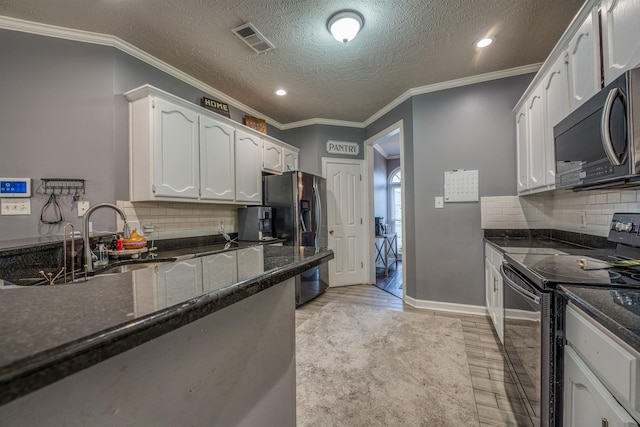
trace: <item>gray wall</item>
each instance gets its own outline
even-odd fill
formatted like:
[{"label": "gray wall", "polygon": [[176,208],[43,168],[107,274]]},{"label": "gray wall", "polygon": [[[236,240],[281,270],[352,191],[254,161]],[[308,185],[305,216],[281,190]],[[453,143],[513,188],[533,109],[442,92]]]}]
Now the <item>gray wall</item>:
[{"label": "gray wall", "polygon": [[[202,96],[211,96],[165,73],[114,48],[34,35],[0,29],[0,148],[0,177],[34,177],[34,194],[40,183],[40,178],[85,178],[87,191],[85,199],[93,204],[128,199],[128,104],[122,93],[147,83],[198,104]],[[39,220],[40,211],[48,198],[35,193],[31,200],[31,216],[0,216],[0,240],[8,240],[62,234],[62,225],[42,225]],[[92,217],[95,230],[115,230],[115,215],[111,211],[99,210]],[[58,200],[62,206],[65,221],[72,222],[77,230],[81,229],[81,221],[69,196]],[[246,113],[230,106],[231,119],[242,122]],[[281,132],[269,126],[269,134],[279,138]]]},{"label": "gray wall", "polygon": [[[516,195],[516,172],[515,127],[512,109],[534,76],[530,74],[416,96],[412,99],[410,113],[413,132],[408,132],[405,119],[405,152],[406,216],[405,255],[408,282],[406,286],[406,293],[415,299],[476,305],[484,305],[483,233],[480,221],[480,203],[446,203],[444,209],[434,209],[434,197],[443,195],[443,172],[455,169],[479,169],[479,196]],[[373,135],[385,126],[379,125],[374,129],[367,129],[367,135]],[[407,141],[407,133],[414,139]],[[395,116],[388,124],[398,120]]]},{"label": "gray wall", "polygon": [[383,222],[388,222],[388,178],[387,161],[378,151],[374,150],[374,169],[373,173],[374,199],[374,217],[382,217],[386,220]]},{"label": "gray wall", "polygon": [[[300,156],[299,163],[299,170],[322,176],[322,157],[346,157],[354,159],[364,159],[364,152],[363,145],[365,130],[358,128],[323,125],[311,125],[299,128],[291,129],[281,132],[281,140],[300,149],[304,155]],[[329,140],[355,142],[359,144],[360,148],[360,152],[358,156],[344,156],[326,153],[326,142]]]},{"label": "gray wall", "polygon": [[400,159],[389,159],[387,160],[386,161],[386,166],[388,175],[395,169],[400,167]]}]

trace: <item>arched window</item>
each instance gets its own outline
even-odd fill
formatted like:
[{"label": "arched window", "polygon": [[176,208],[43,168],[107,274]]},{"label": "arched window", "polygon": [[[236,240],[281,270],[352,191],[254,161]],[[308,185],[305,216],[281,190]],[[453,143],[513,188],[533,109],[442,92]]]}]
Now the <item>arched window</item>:
[{"label": "arched window", "polygon": [[388,183],[389,205],[388,211],[390,215],[388,225],[390,229],[389,231],[397,233],[397,241],[399,254],[402,253],[402,210],[401,187],[401,171],[399,167],[390,172]]}]

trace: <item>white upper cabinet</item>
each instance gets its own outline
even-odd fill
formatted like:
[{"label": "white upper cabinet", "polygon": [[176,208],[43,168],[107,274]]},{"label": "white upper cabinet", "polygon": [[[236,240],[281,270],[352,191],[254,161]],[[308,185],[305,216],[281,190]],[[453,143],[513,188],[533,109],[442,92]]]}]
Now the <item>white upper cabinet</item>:
[{"label": "white upper cabinet", "polygon": [[262,167],[263,171],[277,174],[281,174],[283,171],[283,147],[268,140],[263,140],[263,163]]},{"label": "white upper cabinet", "polygon": [[545,174],[546,170],[545,163],[544,116],[542,94],[543,96],[542,85],[538,85],[526,103],[527,108],[528,132],[527,144],[528,148],[528,167],[529,171],[528,180],[528,189],[534,189],[545,185]]},{"label": "white upper cabinet", "polygon": [[234,129],[230,126],[223,124],[203,115],[200,119],[200,174],[201,198],[208,200],[235,201],[235,148]]},{"label": "white upper cabinet", "polygon": [[555,186],[555,158],[553,128],[559,122],[569,113],[568,96],[567,66],[565,56],[560,56],[555,62],[545,76],[542,82],[543,98],[543,109],[545,117],[544,135],[545,157],[545,180],[546,184]]},{"label": "white upper cabinet", "polygon": [[263,167],[271,173],[283,173],[286,149],[289,162],[291,152],[295,157],[295,169],[297,169],[297,149],[270,137],[265,142],[258,132],[168,93],[145,84],[124,94],[129,102],[130,126],[130,201],[166,201],[245,204],[262,204],[262,175]]},{"label": "white upper cabinet", "polygon": [[611,82],[625,71],[637,67],[640,63],[640,0],[603,0],[601,9],[602,27],[602,50],[605,86]]},{"label": "white upper cabinet", "polygon": [[599,37],[599,30],[597,9],[594,8],[584,21],[578,30],[573,36],[569,42],[567,49],[568,77],[569,103],[570,111],[572,111],[600,90],[601,86],[600,70]]},{"label": "white upper cabinet", "polygon": [[283,172],[294,171],[298,171],[298,152],[288,148],[284,146],[283,153],[283,157],[284,161],[283,168]]},{"label": "white upper cabinet", "polygon": [[154,150],[155,156],[154,181],[152,185],[153,191],[157,197],[172,197],[197,199],[199,190],[198,181],[198,114],[167,101],[155,98],[152,103],[154,122]]},{"label": "white upper cabinet", "polygon": [[260,204],[262,201],[262,176],[261,172],[262,152],[262,140],[256,136],[240,130],[236,130],[235,135],[236,179],[236,200],[240,202],[245,202],[249,204]]},{"label": "white upper cabinet", "polygon": [[516,114],[516,126],[517,148],[517,172],[518,176],[517,185],[519,193],[528,189],[528,178],[529,174],[528,167],[528,135],[527,126],[526,105],[523,105]]}]

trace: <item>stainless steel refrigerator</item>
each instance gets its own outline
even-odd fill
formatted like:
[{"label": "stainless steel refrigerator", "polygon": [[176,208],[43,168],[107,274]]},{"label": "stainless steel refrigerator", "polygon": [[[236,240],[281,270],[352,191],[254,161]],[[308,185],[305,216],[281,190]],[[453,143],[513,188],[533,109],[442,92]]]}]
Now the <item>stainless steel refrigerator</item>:
[{"label": "stainless steel refrigerator", "polygon": [[[272,207],[272,236],[286,240],[285,244],[290,246],[327,247],[328,243],[326,206],[326,180],[321,177],[298,171],[290,171],[277,176],[264,176],[264,205]],[[328,288],[328,266],[326,262],[319,266],[306,271],[296,277],[296,306],[301,305],[320,294]]]}]

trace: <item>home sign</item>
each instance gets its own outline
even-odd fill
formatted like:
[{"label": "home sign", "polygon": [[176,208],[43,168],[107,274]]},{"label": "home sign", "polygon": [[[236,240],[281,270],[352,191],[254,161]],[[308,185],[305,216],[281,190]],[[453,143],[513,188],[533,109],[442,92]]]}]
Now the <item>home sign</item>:
[{"label": "home sign", "polygon": [[202,99],[202,106],[226,117],[230,117],[230,113],[228,104],[220,102],[210,98],[204,97]]}]

